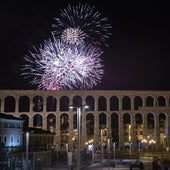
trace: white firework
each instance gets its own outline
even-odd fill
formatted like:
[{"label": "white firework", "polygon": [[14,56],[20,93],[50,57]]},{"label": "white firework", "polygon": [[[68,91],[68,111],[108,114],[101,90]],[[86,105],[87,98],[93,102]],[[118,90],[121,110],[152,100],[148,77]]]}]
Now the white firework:
[{"label": "white firework", "polygon": [[62,33],[61,38],[64,42],[72,44],[74,44],[78,45],[84,43],[85,35],[79,28],[74,28],[76,29],[70,28],[66,28]]},{"label": "white firework", "polygon": [[83,4],[79,3],[78,5],[74,6],[68,5],[65,9],[61,10],[60,17],[55,18],[56,23],[55,23],[51,26],[54,28],[54,32],[56,36],[60,39],[62,38],[65,41],[72,44],[74,43],[78,44],[82,44],[82,42],[91,43],[91,44],[100,45],[104,45],[108,46],[107,41],[110,37],[111,35],[110,31],[112,27],[108,22],[108,20],[106,17],[102,17],[101,13],[97,11],[95,11],[95,7],[92,7],[88,4]]},{"label": "white firework", "polygon": [[36,50],[35,53],[30,53],[31,55],[25,57],[26,64],[22,67],[23,74],[26,78],[31,77],[32,79],[31,84],[38,85],[38,89],[56,90],[73,89],[90,89],[97,85],[100,82],[103,75],[104,74],[102,62],[100,58],[102,51],[98,48],[91,45],[72,45],[68,43],[63,43],[65,42],[54,38],[51,40],[45,41],[44,45],[39,48],[39,50]]}]

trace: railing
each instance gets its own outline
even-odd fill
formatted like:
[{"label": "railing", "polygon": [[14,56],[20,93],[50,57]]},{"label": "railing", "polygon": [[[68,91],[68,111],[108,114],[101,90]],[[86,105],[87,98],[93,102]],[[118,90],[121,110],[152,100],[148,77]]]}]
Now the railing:
[{"label": "railing", "polygon": [[20,146],[10,147],[1,146],[0,149],[0,153],[2,154],[7,153],[11,153],[20,152],[24,151],[24,147]]}]

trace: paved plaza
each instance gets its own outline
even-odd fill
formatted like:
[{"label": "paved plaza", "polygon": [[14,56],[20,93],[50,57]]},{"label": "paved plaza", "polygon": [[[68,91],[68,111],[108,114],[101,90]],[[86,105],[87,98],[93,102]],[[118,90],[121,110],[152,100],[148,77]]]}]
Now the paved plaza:
[{"label": "paved plaza", "polygon": [[[102,166],[100,162],[97,163],[92,164],[89,166],[82,169],[85,170],[129,170],[130,168],[130,163],[116,163],[114,168],[112,165],[114,164],[103,163],[103,164]],[[150,160],[144,160],[142,161],[144,165],[144,170],[152,170],[152,161]]]},{"label": "paved plaza", "polygon": [[[111,163],[112,161],[109,163],[105,161],[101,164],[101,162],[96,162],[89,164],[83,165],[81,166],[81,170],[129,170],[130,168],[130,161],[129,163],[125,161],[124,163],[124,161],[120,162],[116,162],[115,165],[115,167],[113,167],[113,163]],[[57,165],[53,167],[45,167],[41,169],[44,170],[77,170],[77,167],[76,166],[72,168],[69,168],[65,165],[61,166],[57,166]],[[144,166],[144,170],[152,170],[152,160],[140,160],[143,162]]]}]

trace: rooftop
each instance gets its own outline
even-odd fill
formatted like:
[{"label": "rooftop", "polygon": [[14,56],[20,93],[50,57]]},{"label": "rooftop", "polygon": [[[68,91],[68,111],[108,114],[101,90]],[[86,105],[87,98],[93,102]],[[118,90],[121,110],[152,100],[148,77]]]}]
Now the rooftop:
[{"label": "rooftop", "polygon": [[22,119],[15,117],[12,115],[8,114],[0,113],[0,119],[13,120],[17,120],[24,121]]}]

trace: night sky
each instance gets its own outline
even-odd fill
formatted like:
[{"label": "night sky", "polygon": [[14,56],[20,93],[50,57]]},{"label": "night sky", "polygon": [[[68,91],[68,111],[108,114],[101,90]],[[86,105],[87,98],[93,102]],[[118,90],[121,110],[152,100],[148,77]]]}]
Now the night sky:
[{"label": "night sky", "polygon": [[[104,47],[103,50],[102,60],[103,60],[105,74],[101,83],[94,89],[115,90],[170,90],[170,64],[169,60],[170,54],[170,36],[169,32],[170,28],[169,21],[169,11],[158,5],[157,7],[153,7],[149,0],[145,3],[142,1],[131,1],[125,4],[121,1],[116,3],[112,0],[85,0],[81,2],[87,2],[91,5],[94,5],[96,10],[102,13],[103,17],[107,17],[112,26],[112,35],[108,43],[110,47]],[[0,89],[36,89],[36,86],[32,86],[29,84],[29,80],[24,80],[22,76],[20,76],[21,72],[20,70],[24,62],[24,57],[34,45],[36,46],[42,44],[44,40],[49,38],[51,34],[52,26],[55,17],[59,17],[59,10],[67,7],[68,3],[72,5],[80,1],[64,0],[46,0],[40,1],[36,0],[32,1],[23,0],[23,1],[0,2],[0,52],[1,50],[0,59]]]}]

